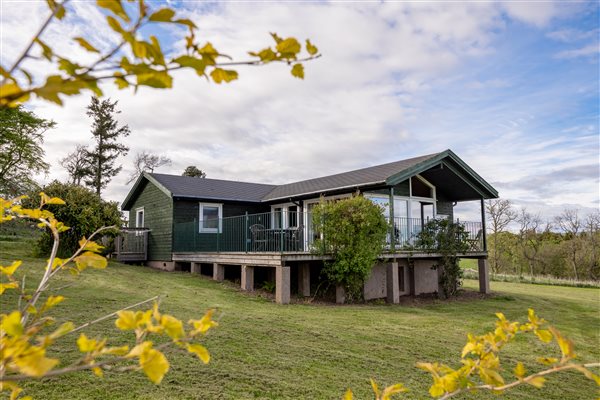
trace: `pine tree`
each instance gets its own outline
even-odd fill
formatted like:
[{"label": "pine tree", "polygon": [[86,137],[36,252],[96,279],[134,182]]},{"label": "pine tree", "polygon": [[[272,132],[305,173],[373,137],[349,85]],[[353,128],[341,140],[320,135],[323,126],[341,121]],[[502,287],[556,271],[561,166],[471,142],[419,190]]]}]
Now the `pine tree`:
[{"label": "pine tree", "polygon": [[131,129],[126,125],[119,127],[114,115],[120,113],[116,108],[118,101],[111,102],[110,99],[101,101],[96,97],[92,97],[90,105],[87,108],[87,115],[93,118],[92,134],[96,144],[92,150],[88,151],[89,173],[85,181],[86,185],[92,187],[99,196],[102,189],[106,187],[110,180],[121,171],[123,165],[116,165],[116,159],[121,155],[126,155],[129,149],[128,147],[118,142],[118,140],[129,135]]}]

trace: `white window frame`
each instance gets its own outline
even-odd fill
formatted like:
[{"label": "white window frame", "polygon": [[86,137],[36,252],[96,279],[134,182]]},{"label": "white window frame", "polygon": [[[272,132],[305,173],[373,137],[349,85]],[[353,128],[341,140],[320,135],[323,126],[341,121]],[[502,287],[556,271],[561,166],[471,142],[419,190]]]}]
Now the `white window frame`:
[{"label": "white window frame", "polygon": [[[199,202],[199,233],[222,233],[223,203],[215,203]],[[203,225],[204,220],[203,219],[203,210],[205,206],[215,208],[213,207],[218,207],[218,228],[204,228]]]},{"label": "white window frame", "polygon": [[[135,227],[138,228],[142,228],[144,227],[145,219],[145,212],[144,207],[140,207],[135,209]],[[142,217],[141,220],[141,226],[139,223],[139,217],[140,213]]]},{"label": "white window frame", "polygon": [[303,214],[303,225],[305,228],[303,234],[304,238],[304,248],[308,249],[310,244],[309,242],[309,238],[308,225],[309,227],[308,218],[312,218],[312,216],[309,216],[309,211],[308,204],[319,204],[322,198],[324,201],[328,201],[335,200],[345,198],[350,198],[354,195],[354,191],[353,193],[349,193],[338,195],[329,196],[313,198],[309,199],[303,201],[303,208],[302,206]]},{"label": "white window frame", "polygon": [[[281,209],[282,217],[281,215],[282,223],[281,229],[286,229],[295,228],[296,226],[292,227],[288,225],[289,213],[289,208],[296,206],[296,213],[300,213],[301,206],[300,205],[291,202],[287,203],[276,204],[271,206],[271,228],[276,230],[275,223],[275,214],[277,208]],[[297,217],[297,225],[301,223],[300,219]]]}]

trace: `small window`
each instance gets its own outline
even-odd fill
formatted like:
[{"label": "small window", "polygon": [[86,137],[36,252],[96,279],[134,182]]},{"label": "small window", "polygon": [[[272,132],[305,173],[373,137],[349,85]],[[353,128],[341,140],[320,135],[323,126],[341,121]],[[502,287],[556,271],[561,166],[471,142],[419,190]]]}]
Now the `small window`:
[{"label": "small window", "polygon": [[221,231],[222,208],[222,204],[206,203],[200,203],[199,208],[199,217],[200,221],[199,228],[199,232],[212,233],[217,233]]},{"label": "small window", "polygon": [[144,227],[144,209],[142,208],[136,210],[136,215],[135,226],[136,228],[140,228]]},{"label": "small window", "polygon": [[295,206],[289,206],[288,209],[288,216],[287,227],[290,228],[297,227],[298,225],[298,207],[294,205]]}]

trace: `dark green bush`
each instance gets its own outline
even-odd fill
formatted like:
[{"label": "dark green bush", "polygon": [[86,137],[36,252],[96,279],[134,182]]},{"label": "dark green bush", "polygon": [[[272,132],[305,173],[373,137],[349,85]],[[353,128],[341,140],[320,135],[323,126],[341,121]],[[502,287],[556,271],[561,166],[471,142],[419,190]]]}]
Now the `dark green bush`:
[{"label": "dark green bush", "polygon": [[[57,220],[70,227],[61,237],[58,255],[60,257],[68,257],[79,247],[78,242],[83,236],[88,237],[96,230],[101,227],[114,225],[118,227],[122,226],[122,217],[116,202],[105,201],[92,191],[81,186],[54,181],[41,190],[51,197],[59,197],[65,201],[67,205],[49,205],[48,209],[55,214]],[[49,255],[53,242],[50,232],[46,229],[38,241],[37,252],[41,255]],[[37,201],[40,196],[31,194],[29,201]]]}]

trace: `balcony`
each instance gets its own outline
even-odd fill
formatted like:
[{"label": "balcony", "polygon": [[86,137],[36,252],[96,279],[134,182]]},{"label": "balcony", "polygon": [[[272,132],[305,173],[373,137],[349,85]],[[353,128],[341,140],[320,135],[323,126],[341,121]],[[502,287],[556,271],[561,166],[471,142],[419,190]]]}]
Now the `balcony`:
[{"label": "balcony", "polygon": [[[222,218],[212,222],[211,226],[219,226],[214,232],[200,232],[200,221],[196,220],[174,223],[173,232],[173,253],[199,252],[206,253],[216,252],[227,253],[314,253],[319,251],[315,247],[316,243],[326,243],[327,238],[316,242],[319,237],[314,228],[311,214],[305,212],[271,213],[253,214]],[[395,217],[390,226],[384,253],[419,252],[425,253],[434,250],[426,248],[419,244],[418,235],[423,229],[427,221],[416,218]],[[470,253],[484,253],[484,234],[481,222],[456,221],[461,224],[467,233],[466,243]]]}]

